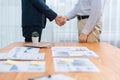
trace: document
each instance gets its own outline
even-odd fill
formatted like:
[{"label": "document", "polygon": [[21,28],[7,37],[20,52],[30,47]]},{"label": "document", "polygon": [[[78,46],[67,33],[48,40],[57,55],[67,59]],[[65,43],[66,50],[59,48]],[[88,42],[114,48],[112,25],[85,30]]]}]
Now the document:
[{"label": "document", "polygon": [[45,61],[33,61],[35,62],[29,61],[16,61],[8,60],[6,61],[0,61],[0,65],[1,69],[0,67],[0,72],[44,72],[45,70]]},{"label": "document", "polygon": [[5,60],[6,58],[5,59],[6,53],[0,53],[0,60]]},{"label": "document", "polygon": [[53,60],[54,64],[55,72],[99,72],[99,70],[89,59],[83,58],[55,58],[53,59],[54,61]]},{"label": "document", "polygon": [[99,57],[96,53],[91,50],[90,50],[86,47],[80,46],[82,47],[70,46],[66,46],[68,47],[62,46],[54,46],[56,47],[52,47],[52,56],[55,57],[89,57],[87,58],[92,57],[96,58]]},{"label": "document", "polygon": [[54,46],[56,47],[52,47],[52,51],[56,50],[54,51],[58,50],[56,51],[87,51],[90,50],[86,47],[80,46],[82,47],[74,46],[65,46],[67,47],[63,46]]},{"label": "document", "polygon": [[0,63],[0,67],[3,67],[1,68],[0,68],[0,72],[27,72],[28,67],[29,63],[27,62],[13,61],[10,60],[6,61],[1,61]]},{"label": "document", "polygon": [[38,48],[26,47],[16,47],[14,48],[8,52],[12,54],[15,53],[38,53],[40,49]]},{"label": "document", "polygon": [[16,47],[14,48],[10,51],[7,53],[3,55],[1,55],[0,59],[4,59],[17,60],[43,60],[44,59],[45,53],[37,53],[39,52],[39,48],[23,47]]},{"label": "document", "polygon": [[55,57],[85,57],[89,58],[90,57],[91,58],[92,57],[96,58],[100,56],[96,55],[96,53],[93,53],[95,52],[88,50],[90,51],[52,51],[52,56]]},{"label": "document", "polygon": [[28,72],[40,72],[38,71],[43,72],[45,71],[45,61],[31,61],[28,69]]}]

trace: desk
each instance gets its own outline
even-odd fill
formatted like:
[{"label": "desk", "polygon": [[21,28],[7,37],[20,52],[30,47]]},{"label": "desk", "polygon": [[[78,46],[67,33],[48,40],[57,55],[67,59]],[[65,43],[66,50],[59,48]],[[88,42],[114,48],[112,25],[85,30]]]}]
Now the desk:
[{"label": "desk", "polygon": [[[91,50],[92,50],[99,55],[99,58],[90,58],[90,59],[100,70],[100,72],[65,72],[67,73],[54,72],[53,63],[51,52],[51,49],[49,48],[44,48],[40,49],[40,52],[45,52],[46,69],[46,71],[44,72],[28,72],[30,73],[26,72],[3,72],[5,73],[1,72],[0,75],[0,80],[26,80],[31,77],[40,76],[47,74],[62,74],[70,76],[76,79],[77,80],[120,80],[120,49],[117,48],[106,43],[55,43],[55,45],[60,46],[84,46],[90,49]],[[22,46],[26,43],[19,42],[21,43],[14,43],[7,46],[0,50],[0,52],[7,52],[14,47],[18,46]]]}]

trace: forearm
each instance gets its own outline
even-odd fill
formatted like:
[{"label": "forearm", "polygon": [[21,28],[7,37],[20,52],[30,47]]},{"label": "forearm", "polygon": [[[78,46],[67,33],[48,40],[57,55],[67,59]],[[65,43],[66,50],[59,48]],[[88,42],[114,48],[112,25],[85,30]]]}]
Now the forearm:
[{"label": "forearm", "polygon": [[[93,2],[93,6],[92,7],[91,13],[86,23],[86,25],[84,27],[82,31],[82,33],[84,33],[84,34],[89,34],[92,30],[94,28],[98,21],[99,21],[102,15],[102,12],[101,12],[101,4],[100,5],[101,1],[100,0],[97,0]],[[97,1],[97,2],[96,1]],[[96,3],[96,4],[95,4]]]}]

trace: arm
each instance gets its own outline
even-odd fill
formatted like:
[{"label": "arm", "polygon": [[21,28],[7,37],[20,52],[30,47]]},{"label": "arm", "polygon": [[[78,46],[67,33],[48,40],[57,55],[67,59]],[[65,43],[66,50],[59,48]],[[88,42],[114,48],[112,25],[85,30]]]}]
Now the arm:
[{"label": "arm", "polygon": [[102,7],[101,4],[101,0],[93,0],[92,2],[91,13],[87,21],[87,22],[82,31],[82,33],[79,37],[79,42],[86,42],[87,40],[88,35],[94,27],[95,26],[97,22],[100,18],[102,14],[101,11]]},{"label": "arm", "polygon": [[30,1],[35,8],[40,12],[44,13],[47,18],[51,21],[54,20],[57,16],[57,14],[45,4],[44,0],[30,0]]},{"label": "arm", "polygon": [[78,0],[77,4],[75,6],[67,15],[61,17],[63,18],[60,20],[60,24],[61,26],[65,24],[67,20],[68,20],[72,19],[76,17],[79,10],[79,4],[80,6],[79,2],[80,4],[79,0]]},{"label": "arm", "polygon": [[68,20],[72,19],[76,17],[79,10],[79,4],[80,6],[79,2],[80,4],[79,0],[78,1],[77,3],[72,10],[66,15],[65,15],[67,19]]},{"label": "arm", "polygon": [[92,0],[91,14],[90,15],[85,26],[82,31],[82,33],[88,35],[94,27],[100,18],[102,14],[101,10],[102,8],[101,4],[101,0]]}]

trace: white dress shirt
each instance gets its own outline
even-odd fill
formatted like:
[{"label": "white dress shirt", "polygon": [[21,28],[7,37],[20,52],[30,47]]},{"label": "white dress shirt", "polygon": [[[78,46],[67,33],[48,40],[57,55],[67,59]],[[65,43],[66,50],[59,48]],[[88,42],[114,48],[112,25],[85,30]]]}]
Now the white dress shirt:
[{"label": "white dress shirt", "polygon": [[77,4],[75,6],[66,16],[68,20],[72,19],[78,16],[84,16],[89,15],[89,17],[86,24],[83,29],[82,32],[82,33],[87,34],[89,34],[96,24],[100,19],[102,14],[103,8],[103,6],[105,2],[104,1],[106,0],[78,0]]}]

